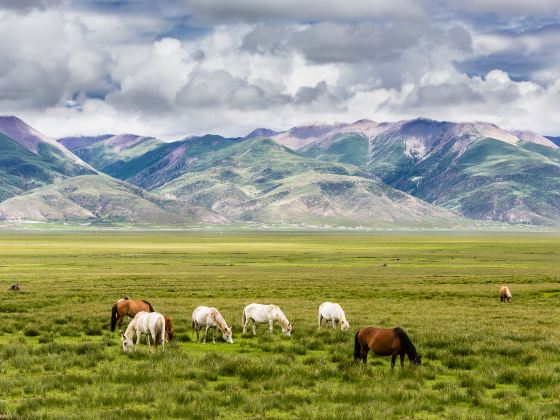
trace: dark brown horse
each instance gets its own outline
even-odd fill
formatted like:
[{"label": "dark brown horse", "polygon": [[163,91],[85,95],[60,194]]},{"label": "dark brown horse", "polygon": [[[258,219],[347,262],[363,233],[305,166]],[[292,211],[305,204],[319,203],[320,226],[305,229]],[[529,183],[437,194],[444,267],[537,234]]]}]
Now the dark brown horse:
[{"label": "dark brown horse", "polygon": [[413,365],[421,365],[421,357],[417,352],[415,347],[404,330],[400,327],[385,329],[370,327],[364,327],[355,333],[355,343],[354,356],[356,361],[361,358],[364,364],[367,362],[367,356],[370,349],[377,355],[384,356],[392,356],[391,367],[393,370],[397,356],[400,356],[401,363],[401,367],[404,367],[404,359],[406,354]]},{"label": "dark brown horse", "polygon": [[115,327],[118,323],[119,330],[122,332],[122,324],[126,316],[129,316],[130,318],[134,318],[138,312],[144,311],[147,312],[154,312],[154,310],[150,303],[145,300],[131,300],[127,296],[122,299],[118,300],[112,307],[111,323],[111,331],[115,331]]},{"label": "dark brown horse", "polygon": [[165,325],[165,329],[167,337],[167,341],[171,341],[173,339],[174,333],[173,326],[173,322],[171,317],[166,316],[164,317]]}]

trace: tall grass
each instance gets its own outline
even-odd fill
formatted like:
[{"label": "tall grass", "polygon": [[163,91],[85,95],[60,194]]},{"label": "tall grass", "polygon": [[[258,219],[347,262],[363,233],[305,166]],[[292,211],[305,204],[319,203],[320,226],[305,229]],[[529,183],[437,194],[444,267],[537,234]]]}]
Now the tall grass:
[{"label": "tall grass", "polygon": [[[110,233],[86,234],[0,234],[0,417],[93,418],[151,417],[228,418],[256,417],[343,418],[429,418],[560,417],[560,333],[558,327],[558,298],[560,290],[560,238],[549,236],[407,236],[268,234],[243,235]],[[149,300],[157,310],[175,318],[176,340],[162,353],[147,355],[145,344],[133,354],[122,354],[119,334],[108,331],[111,304],[125,294]],[[421,367],[389,370],[390,358],[370,357],[366,366],[353,362],[353,334],[358,327],[368,325],[404,327],[424,358]],[[216,305],[233,328],[235,345],[194,343],[189,315],[197,305]],[[295,327],[291,338],[283,337],[278,326],[271,336],[262,325],[256,335],[240,333],[241,308],[251,302],[278,303]],[[316,312],[320,303],[327,300],[341,303],[351,324],[350,332],[316,328]],[[514,304],[500,304],[497,294],[499,286],[507,282],[514,295]],[[21,293],[9,292],[6,287],[15,282],[22,284]]]}]

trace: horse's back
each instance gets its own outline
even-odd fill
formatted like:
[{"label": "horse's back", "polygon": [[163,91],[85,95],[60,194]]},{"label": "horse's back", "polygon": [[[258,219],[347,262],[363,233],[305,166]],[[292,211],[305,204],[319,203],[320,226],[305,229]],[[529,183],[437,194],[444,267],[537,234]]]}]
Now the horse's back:
[{"label": "horse's back", "polygon": [[391,354],[394,348],[398,348],[400,345],[400,339],[393,328],[364,327],[358,331],[357,336],[360,343],[363,347],[368,347],[373,350],[377,354],[382,355]]},{"label": "horse's back", "polygon": [[251,318],[257,322],[267,322],[269,318],[274,311],[280,309],[275,305],[270,305],[272,304],[267,305],[265,304],[251,303],[244,308],[244,314],[246,315],[247,319]]},{"label": "horse's back", "polygon": [[192,318],[193,322],[195,322],[202,325],[206,325],[208,322],[209,317],[212,312],[212,309],[216,310],[215,309],[215,308],[204,306],[199,306],[193,311]]},{"label": "horse's back", "polygon": [[324,303],[320,305],[320,311],[322,316],[327,319],[337,318],[339,317],[344,313],[340,305],[337,303],[328,302],[324,302]]}]

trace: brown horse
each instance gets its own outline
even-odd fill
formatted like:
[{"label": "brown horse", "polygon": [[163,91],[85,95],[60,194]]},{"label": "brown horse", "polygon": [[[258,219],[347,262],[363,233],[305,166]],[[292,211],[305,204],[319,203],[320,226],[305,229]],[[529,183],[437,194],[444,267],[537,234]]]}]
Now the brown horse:
[{"label": "brown horse", "polygon": [[147,312],[154,312],[154,310],[150,303],[145,300],[132,300],[125,296],[124,298],[119,300],[114,304],[112,308],[111,323],[111,331],[115,331],[115,327],[118,323],[119,330],[122,332],[122,324],[126,316],[129,316],[130,318],[134,318],[138,312],[144,311]]},{"label": "brown horse", "polygon": [[500,300],[503,304],[507,300],[509,304],[510,303],[512,302],[512,295],[508,287],[504,285],[504,286],[501,287],[499,292],[500,296]]},{"label": "brown horse", "polygon": [[168,342],[172,340],[174,335],[173,326],[173,322],[171,317],[166,316],[164,317],[165,325],[165,329],[167,337],[167,340]]},{"label": "brown horse", "polygon": [[356,362],[361,358],[364,364],[367,362],[367,356],[370,349],[377,355],[384,356],[392,356],[391,369],[395,368],[394,367],[397,355],[400,355],[401,367],[404,367],[404,359],[406,354],[412,364],[417,366],[421,364],[421,357],[417,352],[415,347],[404,330],[399,327],[388,329],[384,329],[372,327],[364,327],[355,333],[355,342],[354,355]]}]

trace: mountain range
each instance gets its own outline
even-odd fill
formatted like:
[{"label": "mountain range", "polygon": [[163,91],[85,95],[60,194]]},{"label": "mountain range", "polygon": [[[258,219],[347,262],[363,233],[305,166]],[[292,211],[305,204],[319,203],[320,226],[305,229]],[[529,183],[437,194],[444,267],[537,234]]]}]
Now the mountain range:
[{"label": "mountain range", "polygon": [[244,137],[228,138],[217,135],[191,136],[174,142],[165,142],[153,137],[129,134],[63,138],[57,141],[42,134],[15,117],[0,117],[0,220],[14,222],[124,223],[169,226],[230,225],[312,227],[417,228],[462,228],[498,222],[546,226],[560,226],[560,148],[555,137],[545,137],[530,131],[508,131],[490,123],[457,123],[418,119],[390,123],[361,120],[348,124],[316,124],[297,127],[281,132],[260,127]]}]

